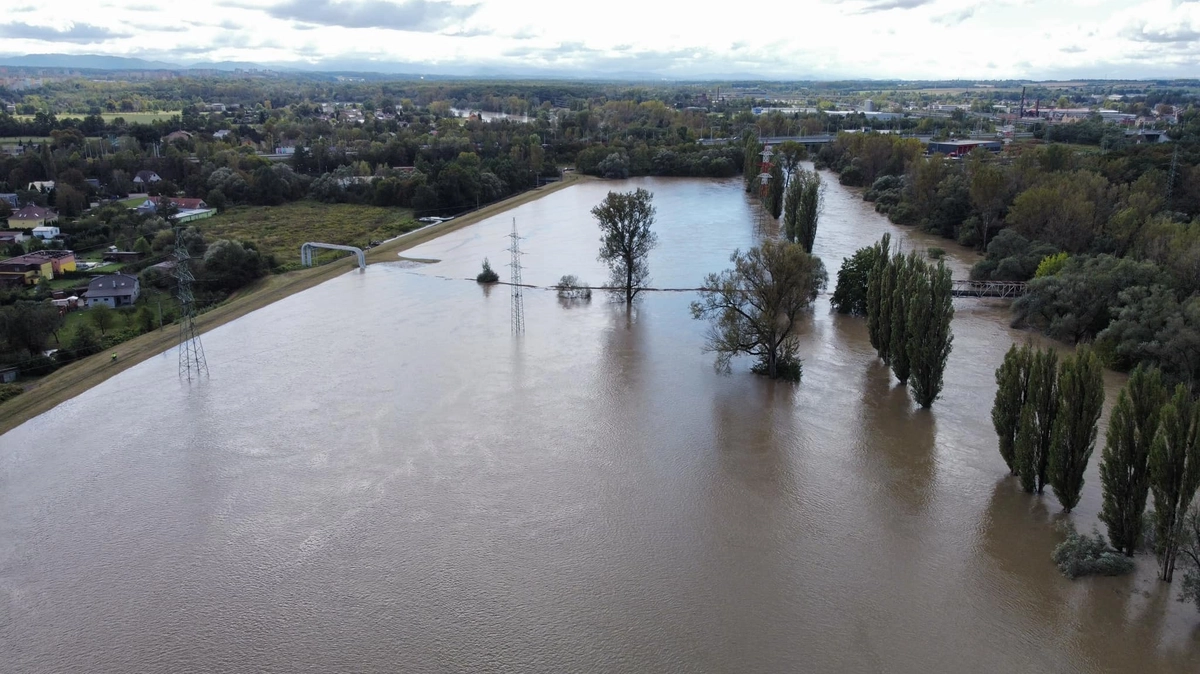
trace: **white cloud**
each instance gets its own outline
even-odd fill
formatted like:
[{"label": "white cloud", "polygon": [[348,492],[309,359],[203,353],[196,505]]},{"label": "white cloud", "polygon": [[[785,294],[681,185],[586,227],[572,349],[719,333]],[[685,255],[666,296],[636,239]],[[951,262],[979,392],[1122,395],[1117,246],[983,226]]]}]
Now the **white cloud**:
[{"label": "white cloud", "polygon": [[100,12],[87,0],[57,0],[56,15],[87,17],[86,23],[41,25],[37,14],[22,14],[1,25],[0,50],[6,53],[95,53],[142,56],[183,63],[199,60],[229,60],[265,63],[331,62],[410,72],[441,67],[508,69],[537,68],[572,73],[638,72],[669,77],[732,75],[771,78],[970,78],[1055,77],[1087,72],[1120,77],[1186,76],[1200,37],[1200,1],[1174,0],[1077,0],[763,0],[744,11],[638,0],[607,0],[599,5],[565,5],[557,0],[191,0],[182,16],[178,7],[137,0],[103,0]]}]

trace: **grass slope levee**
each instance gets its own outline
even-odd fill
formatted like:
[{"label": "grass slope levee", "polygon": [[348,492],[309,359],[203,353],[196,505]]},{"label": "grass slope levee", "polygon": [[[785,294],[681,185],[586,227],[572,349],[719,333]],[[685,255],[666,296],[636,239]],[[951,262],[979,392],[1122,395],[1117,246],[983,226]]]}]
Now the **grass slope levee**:
[{"label": "grass slope levee", "polygon": [[[178,340],[178,331],[167,328],[142,335],[118,346],[119,357],[114,363],[108,350],[65,366],[35,383],[28,391],[0,405],[0,435],[121,372],[175,346]],[[353,269],[356,264],[352,256],[317,267],[268,276],[237,292],[221,305],[196,318],[197,329],[203,333],[298,292],[305,290]],[[399,260],[398,253],[426,241],[470,225],[589,178],[569,173],[564,180],[526,192],[454,219],[419,229],[395,238],[367,251],[367,264]]]}]

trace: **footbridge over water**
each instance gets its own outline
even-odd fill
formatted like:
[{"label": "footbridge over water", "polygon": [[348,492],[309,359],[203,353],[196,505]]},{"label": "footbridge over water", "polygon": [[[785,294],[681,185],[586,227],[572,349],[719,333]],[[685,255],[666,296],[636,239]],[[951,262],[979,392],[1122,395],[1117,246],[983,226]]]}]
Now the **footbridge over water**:
[{"label": "footbridge over water", "polygon": [[305,267],[312,267],[316,249],[325,249],[346,251],[355,253],[360,269],[365,269],[366,264],[364,251],[359,248],[351,246],[325,243],[315,242],[306,242],[301,247],[301,264]]},{"label": "footbridge over water", "polygon": [[1014,299],[1025,294],[1027,284],[1018,282],[1005,282],[958,280],[953,280],[951,292],[953,297],[994,298],[1007,299]]}]

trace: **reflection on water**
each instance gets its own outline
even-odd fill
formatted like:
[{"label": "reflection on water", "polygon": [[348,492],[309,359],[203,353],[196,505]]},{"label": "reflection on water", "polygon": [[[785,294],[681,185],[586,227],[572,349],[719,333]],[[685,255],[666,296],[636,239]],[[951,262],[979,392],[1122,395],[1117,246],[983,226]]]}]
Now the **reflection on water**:
[{"label": "reflection on water", "polygon": [[[526,281],[546,287],[568,272],[596,283],[607,276],[595,258],[599,236],[588,212],[610,188],[654,190],[661,244],[649,260],[654,286],[691,287],[727,265],[730,252],[777,233],[735,181],[645,179],[579,184],[405,253],[441,262],[421,266],[375,265],[289,298],[205,335],[212,379],[190,387],[176,382],[174,353],[145,362],[0,438],[0,669],[6,672],[354,671],[897,672],[955,671],[1194,672],[1200,649],[1196,614],[1157,583],[1149,559],[1134,577],[1068,582],[1049,562],[1060,514],[1053,497],[1021,494],[997,454],[989,416],[994,370],[1013,339],[1002,303],[959,300],[944,396],[930,412],[917,409],[870,349],[863,321],[830,313],[827,292],[801,328],[804,380],[799,386],[763,381],[738,362],[729,376],[716,373],[702,347],[705,327],[687,313],[691,293],[647,293],[631,312],[601,296],[565,308],[551,290],[525,292],[526,335],[509,334],[509,289],[470,283],[484,256],[502,260],[513,215],[522,229]],[[958,247],[892,226],[832,180],[815,250],[834,278],[841,259],[889,230],[908,247],[947,247],[957,276],[973,259]],[[1093,464],[1074,521],[1090,530],[1099,508],[1099,481]],[[1110,403],[1120,379],[1108,378]]]}]

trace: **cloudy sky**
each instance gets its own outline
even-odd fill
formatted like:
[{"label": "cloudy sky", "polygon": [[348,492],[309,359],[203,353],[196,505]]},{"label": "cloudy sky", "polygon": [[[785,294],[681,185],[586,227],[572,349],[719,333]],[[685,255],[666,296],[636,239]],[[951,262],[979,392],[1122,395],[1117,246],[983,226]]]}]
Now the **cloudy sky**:
[{"label": "cloudy sky", "polygon": [[180,3],[139,0],[0,0],[0,52],[11,54],[61,53],[129,56],[180,63],[235,61],[410,72],[525,71],[582,75],[640,73],[676,78],[746,74],[767,78],[927,78],[1200,77],[1200,0],[761,0],[757,3],[642,0],[567,2],[560,0],[190,0]]}]

